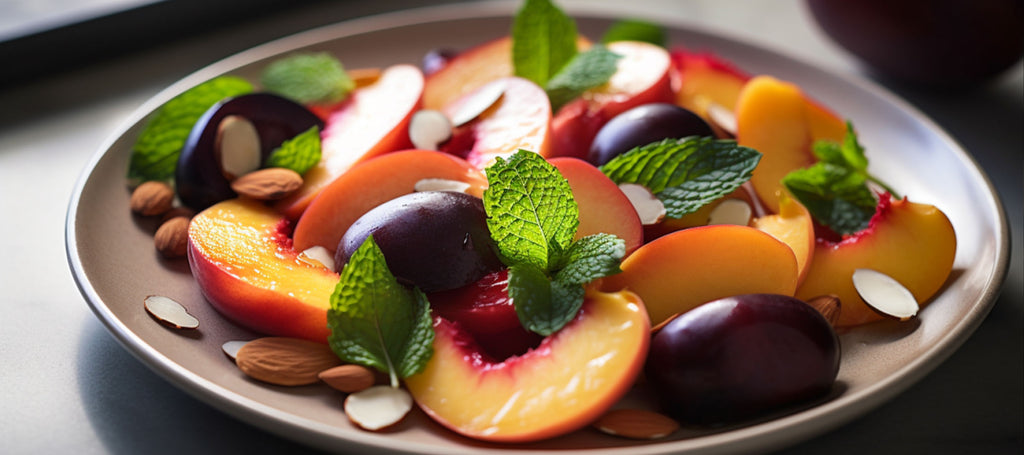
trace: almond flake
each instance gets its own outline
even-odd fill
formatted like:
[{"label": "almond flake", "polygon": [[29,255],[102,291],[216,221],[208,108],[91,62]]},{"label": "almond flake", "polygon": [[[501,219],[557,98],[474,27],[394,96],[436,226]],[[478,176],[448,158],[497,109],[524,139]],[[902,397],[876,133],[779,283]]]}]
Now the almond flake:
[{"label": "almond flake", "polygon": [[749,204],[743,200],[730,198],[722,201],[714,208],[709,215],[708,225],[722,225],[724,224],[744,226],[749,225],[752,213],[752,210]]},{"label": "almond flake", "polygon": [[643,225],[651,225],[656,224],[662,220],[666,214],[666,210],[663,202],[653,195],[650,190],[642,185],[630,183],[624,183],[619,185],[620,190],[627,196],[637,213]]},{"label": "almond flake", "polygon": [[259,168],[262,162],[260,137],[255,125],[249,120],[241,116],[235,115],[229,115],[222,119],[218,126],[215,142],[223,173],[228,180],[232,180],[255,170]]},{"label": "almond flake", "polygon": [[412,408],[413,401],[411,396],[406,390],[386,385],[377,385],[349,395],[344,402],[344,410],[349,419],[358,426],[366,430],[375,431],[381,430],[400,422],[409,412]]},{"label": "almond flake", "polygon": [[227,356],[233,360],[235,360],[238,352],[248,341],[235,340],[226,342],[222,345],[222,350]]},{"label": "almond flake", "polygon": [[488,84],[473,92],[470,96],[451,116],[451,122],[454,127],[458,127],[470,122],[486,111],[500,100],[503,96],[506,87],[504,83],[500,81],[496,81]]},{"label": "almond flake", "polygon": [[416,112],[411,118],[408,131],[410,140],[415,148],[423,150],[438,150],[440,145],[452,137],[452,123],[441,111],[424,109]]},{"label": "almond flake", "polygon": [[153,317],[159,321],[172,327],[180,329],[196,329],[199,325],[199,321],[194,316],[190,315],[184,307],[178,302],[168,297],[156,295],[150,295],[145,298],[144,305],[147,312]]},{"label": "almond flake", "polygon": [[855,269],[852,278],[855,289],[868,306],[883,315],[905,321],[915,316],[919,309],[919,304],[911,292],[899,282],[886,274],[870,269]]},{"label": "almond flake", "polygon": [[414,186],[414,191],[418,192],[433,191],[452,191],[465,193],[471,186],[470,184],[462,181],[456,180],[436,178],[425,178],[425,179],[418,180]]}]

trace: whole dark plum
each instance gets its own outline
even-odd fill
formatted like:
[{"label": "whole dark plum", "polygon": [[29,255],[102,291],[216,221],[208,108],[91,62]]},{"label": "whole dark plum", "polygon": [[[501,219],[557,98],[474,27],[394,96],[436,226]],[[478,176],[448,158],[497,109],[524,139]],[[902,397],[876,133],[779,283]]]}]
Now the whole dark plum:
[{"label": "whole dark plum", "polygon": [[771,294],[749,294],[720,299],[702,305],[674,319],[653,337],[645,368],[646,377],[668,413],[687,423],[704,425],[732,423],[756,417],[822,397],[830,391],[839,369],[840,349],[838,337],[824,317],[809,305],[793,297]]},{"label": "whole dark plum", "polygon": [[637,147],[660,141],[667,138],[681,138],[689,136],[714,136],[713,130],[700,116],[686,109],[672,104],[662,103],[652,103],[635,107],[620,114],[608,121],[598,132],[591,144],[587,160],[596,166],[602,165],[619,155]]},{"label": "whole dark plum", "polygon": [[253,93],[226,99],[213,106],[204,113],[193,127],[180,154],[175,173],[175,185],[179,197],[184,204],[195,210],[201,210],[213,204],[236,196],[223,172],[221,161],[216,149],[218,129],[222,120],[229,116],[241,116],[253,123],[259,136],[262,159],[266,159],[269,154],[286,140],[290,139],[316,125],[322,130],[324,126],[323,120],[301,105],[281,96],[267,93]]},{"label": "whole dark plum", "polygon": [[400,282],[417,286],[426,293],[458,288],[475,282],[489,273],[500,270],[503,266],[496,253],[497,248],[490,236],[482,200],[464,193],[441,191],[412,193],[393,199],[374,208],[355,221],[342,237],[336,250],[335,259],[339,269],[371,233],[384,255],[390,270]]}]

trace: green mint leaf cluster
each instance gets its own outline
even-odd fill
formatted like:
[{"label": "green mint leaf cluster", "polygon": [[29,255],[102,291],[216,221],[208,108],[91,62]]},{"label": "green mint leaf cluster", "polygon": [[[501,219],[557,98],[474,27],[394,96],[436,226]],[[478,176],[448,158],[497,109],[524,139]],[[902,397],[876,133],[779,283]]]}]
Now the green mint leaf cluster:
[{"label": "green mint leaf cluster", "polygon": [[615,72],[619,56],[609,51],[604,46],[596,46],[579,54],[577,48],[577,27],[573,20],[549,0],[526,0],[514,19],[512,30],[512,61],[515,75],[532,81],[547,91],[553,109],[557,109],[589,89],[606,83]]},{"label": "green mint leaf cluster", "polygon": [[327,320],[331,332],[327,340],[331,348],[343,361],[369,366],[389,374],[392,386],[397,388],[399,379],[421,372],[432,355],[434,334],[428,301],[425,294],[417,288],[409,288],[399,283],[388,269],[384,256],[371,235],[353,254],[341,273],[340,279],[331,297]]},{"label": "green mint leaf cluster", "polygon": [[655,24],[640,20],[622,20],[613,24],[605,33],[602,38],[602,43],[606,44],[617,41],[638,41],[645,42],[659,46],[665,47],[667,42],[666,34],[663,28]]},{"label": "green mint leaf cluster", "polygon": [[554,333],[574,318],[585,300],[583,285],[595,279],[620,272],[619,264],[625,252],[624,242],[611,234],[598,234],[574,240],[579,221],[579,211],[568,183],[555,168],[539,155],[529,151],[521,150],[506,160],[499,158],[486,172],[489,184],[483,199],[488,218],[488,227],[505,263],[509,268],[509,293],[521,322],[527,329],[545,336]]},{"label": "green mint leaf cluster", "polygon": [[290,169],[302,175],[319,162],[322,156],[320,132],[318,126],[314,126],[292,138],[285,141],[266,158],[265,167],[278,167]]},{"label": "green mint leaf cluster", "polygon": [[178,95],[157,109],[140,134],[132,149],[127,178],[134,183],[151,180],[168,180],[173,178],[179,155],[193,127],[206,111],[223,99],[253,92],[253,86],[246,80],[232,76],[221,76],[202,83]]},{"label": "green mint leaf cluster", "polygon": [[630,183],[642,185],[652,192],[665,206],[668,218],[679,218],[696,211],[705,205],[734,191],[749,180],[762,155],[754,149],[737,145],[735,141],[693,136],[681,139],[669,139],[635,148],[617,157],[600,167],[601,171],[617,184]]},{"label": "green mint leaf cluster", "polygon": [[867,172],[868,161],[851,123],[847,121],[847,134],[841,144],[829,141],[819,141],[814,144],[813,151],[819,161],[810,167],[793,171],[783,178],[782,183],[793,196],[804,205],[815,220],[839,234],[851,234],[866,228],[875,212],[877,204],[876,196],[867,184],[870,180],[895,196],[894,192]]},{"label": "green mint leaf cluster", "polygon": [[579,96],[588,89],[602,85],[610,79],[617,69],[617,61],[622,57],[612,52],[602,45],[596,45],[585,51],[577,54],[557,73],[548,81],[545,88],[551,103],[552,109],[556,110],[573,99]]},{"label": "green mint leaf cluster", "polygon": [[266,90],[289,98],[301,104],[331,104],[342,101],[355,87],[355,83],[345,71],[340,61],[328,52],[320,53],[304,53],[292,55],[275,61],[266,67],[261,74],[261,83]]}]

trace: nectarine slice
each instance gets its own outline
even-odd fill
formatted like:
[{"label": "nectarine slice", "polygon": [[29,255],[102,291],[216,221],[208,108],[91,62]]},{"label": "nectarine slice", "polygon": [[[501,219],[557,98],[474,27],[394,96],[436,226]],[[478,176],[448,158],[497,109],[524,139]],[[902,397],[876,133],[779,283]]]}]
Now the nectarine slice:
[{"label": "nectarine slice", "polygon": [[794,295],[798,274],[796,257],[790,247],[764,232],[747,226],[727,225],[712,225],[676,231],[645,244],[621,263],[622,273],[606,277],[600,286],[604,291],[611,291],[624,289],[637,293],[641,298],[654,326],[678,313],[684,313],[708,301],[735,295],[761,293]]},{"label": "nectarine slice", "polygon": [[557,168],[569,184],[579,209],[579,224],[576,234],[577,239],[593,234],[604,233],[615,235],[625,241],[626,257],[642,245],[644,233],[639,217],[630,201],[612,180],[591,164],[578,158],[564,157],[557,157],[549,160],[550,164]]},{"label": "nectarine slice", "polygon": [[739,95],[749,78],[733,66],[710,53],[695,53],[677,48],[670,53],[674,69],[678,74],[680,84],[676,99],[676,104],[692,111],[707,120],[709,119],[708,106],[715,104],[730,111],[735,108]]},{"label": "nectarine slice", "polygon": [[649,342],[649,321],[639,297],[629,292],[606,293],[590,292],[577,317],[556,333],[544,339],[538,347],[522,355],[492,362],[481,355],[472,340],[458,326],[440,318],[435,318],[434,354],[423,372],[406,379],[406,385],[421,408],[436,421],[460,434],[485,441],[514,442],[534,441],[558,436],[588,425],[621,398],[632,386],[645,360]]},{"label": "nectarine slice", "polygon": [[446,64],[442,69],[427,77],[423,97],[423,108],[428,109],[440,110],[467,94],[496,79],[513,75],[512,59],[511,55],[512,41],[510,37],[503,37],[492,41],[478,45],[459,54]]},{"label": "nectarine slice", "polygon": [[754,219],[754,227],[770,234],[789,246],[793,251],[797,260],[798,272],[798,285],[805,279],[813,256],[815,241],[814,227],[812,217],[806,208],[792,197],[786,196],[781,199],[779,214],[768,215]]},{"label": "nectarine slice", "polygon": [[736,104],[737,142],[741,145],[753,148],[762,153],[761,161],[754,171],[750,181],[757,194],[769,211],[778,213],[780,196],[783,189],[781,181],[789,172],[812,165],[816,162],[812,149],[813,143],[818,140],[825,139],[841,142],[845,134],[844,122],[817,103],[808,99],[797,85],[767,76],[756,76],[745,85]]},{"label": "nectarine slice", "polygon": [[214,308],[229,319],[241,325],[268,335],[300,338],[326,343],[328,332],[326,314],[338,277],[333,271],[299,260],[288,236],[288,220],[264,204],[252,200],[232,199],[214,205],[196,215],[189,225],[188,258],[192,273],[205,297]]},{"label": "nectarine slice", "polygon": [[293,239],[296,251],[302,251],[317,245],[335,251],[342,236],[357,219],[371,209],[394,198],[413,192],[415,184],[423,179],[434,178],[461,181],[470,185],[466,192],[480,198],[487,183],[483,173],[460,158],[440,152],[423,150],[405,150],[378,156],[358,164],[323,189],[304,212],[296,225]]},{"label": "nectarine slice", "polygon": [[940,289],[951,272],[956,250],[956,237],[951,223],[944,213],[933,205],[910,202],[905,199],[892,201],[883,198],[868,228],[836,243],[820,239],[816,242],[810,268],[804,281],[795,295],[806,300],[825,294],[834,294],[840,297],[842,311],[837,326],[854,326],[884,318],[869,307],[855,290],[852,279],[854,270],[861,268],[872,269],[890,276],[907,288],[922,306]]},{"label": "nectarine slice", "polygon": [[408,134],[408,125],[422,98],[424,79],[420,70],[414,66],[402,64],[386,68],[375,82],[352,92],[349,98],[329,115],[322,137],[322,156],[320,162],[304,174],[304,184],[299,190],[278,203],[276,207],[292,220],[297,219],[323,187],[348,170],[356,163],[380,154],[412,147]]}]

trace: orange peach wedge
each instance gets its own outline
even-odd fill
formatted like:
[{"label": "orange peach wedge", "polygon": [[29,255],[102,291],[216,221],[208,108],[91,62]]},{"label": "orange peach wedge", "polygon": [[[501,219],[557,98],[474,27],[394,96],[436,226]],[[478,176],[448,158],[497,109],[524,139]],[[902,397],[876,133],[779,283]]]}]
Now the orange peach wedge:
[{"label": "orange peach wedge", "polygon": [[704,118],[709,119],[708,109],[713,104],[732,112],[735,107],[740,94],[749,77],[727,62],[710,53],[696,53],[677,48],[671,52],[673,67],[679,78],[679,88],[676,98],[676,104],[690,110]]},{"label": "orange peach wedge", "polygon": [[906,198],[899,200],[883,199],[867,228],[836,243],[818,239],[809,271],[796,296],[805,300],[826,294],[834,294],[840,297],[841,311],[837,326],[854,326],[884,318],[870,308],[860,297],[853,285],[852,278],[854,270],[861,268],[872,269],[890,276],[907,288],[922,305],[940,289],[951,272],[956,249],[956,236],[950,221],[942,211],[932,205],[910,202]]},{"label": "orange peach wedge", "polygon": [[806,276],[813,257],[815,246],[815,237],[813,221],[809,212],[802,204],[787,195],[781,199],[779,213],[756,218],[754,222],[754,227],[770,234],[790,247],[794,253],[797,261],[798,271],[798,284],[803,282]]},{"label": "orange peach wedge", "polygon": [[674,232],[647,243],[624,260],[621,265],[622,273],[606,277],[601,285],[602,290],[611,291],[624,289],[637,293],[645,305],[654,326],[678,313],[684,313],[708,301],[739,294],[766,293],[791,295],[795,292],[798,274],[796,258],[790,247],[766,233],[752,227],[733,225],[714,225],[692,228]]},{"label": "orange peach wedge", "polygon": [[638,297],[630,292],[605,293],[590,292],[576,318],[560,330],[544,339],[539,346],[521,355],[498,361],[489,360],[459,326],[439,317],[435,319],[434,353],[423,372],[406,379],[406,385],[421,409],[438,422],[460,434],[480,440],[503,442],[527,442],[555,437],[586,426],[605,412],[631,388],[645,360],[650,338],[648,317]]},{"label": "orange peach wedge", "polygon": [[315,262],[303,261],[291,246],[288,236],[289,221],[262,203],[248,200],[232,199],[214,205],[195,216],[189,226],[188,258],[192,273],[205,297],[215,309],[229,319],[243,326],[268,335],[300,338],[327,343],[326,312],[339,275]]},{"label": "orange peach wedge", "polygon": [[593,234],[606,233],[615,235],[624,241],[627,256],[640,247],[644,239],[644,231],[635,209],[630,201],[613,181],[591,164],[578,158],[564,157],[557,157],[549,160],[550,164],[557,168],[569,184],[579,209],[579,224],[575,238],[581,238]]},{"label": "orange peach wedge", "polygon": [[463,182],[470,185],[466,192],[480,198],[487,183],[483,173],[460,158],[437,151],[415,150],[404,150],[379,156],[358,164],[324,188],[303,214],[296,225],[294,235],[295,250],[300,252],[314,246],[321,246],[331,251],[335,251],[342,236],[357,219],[373,208],[390,200],[413,192],[416,184],[423,179],[443,179]]}]

